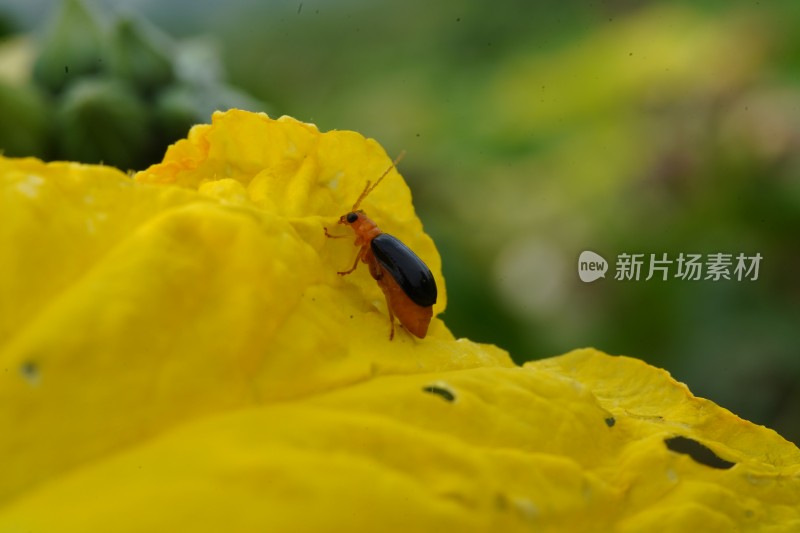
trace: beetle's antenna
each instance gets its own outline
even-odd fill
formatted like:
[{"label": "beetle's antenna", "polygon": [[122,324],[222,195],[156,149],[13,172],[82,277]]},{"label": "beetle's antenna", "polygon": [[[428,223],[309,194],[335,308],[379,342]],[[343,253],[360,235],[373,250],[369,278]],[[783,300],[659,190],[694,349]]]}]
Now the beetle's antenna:
[{"label": "beetle's antenna", "polygon": [[365,188],[354,204],[351,211],[356,211],[361,202],[370,193],[374,190],[389,172],[398,165],[400,161],[407,155],[404,149],[395,159],[392,163],[376,181],[372,186],[370,181],[367,181]]}]

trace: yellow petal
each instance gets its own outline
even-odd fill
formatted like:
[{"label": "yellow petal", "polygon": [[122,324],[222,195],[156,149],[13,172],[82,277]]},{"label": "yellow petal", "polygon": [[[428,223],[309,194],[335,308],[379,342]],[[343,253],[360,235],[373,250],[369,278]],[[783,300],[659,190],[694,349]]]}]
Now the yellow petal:
[{"label": "yellow petal", "polygon": [[[418,340],[401,331],[389,341],[388,319],[381,291],[363,266],[344,279],[335,273],[351,265],[356,250],[349,239],[325,239],[323,226],[343,235],[350,229],[335,224],[364,188],[391,164],[378,143],[353,132],[325,132],[291,119],[231,111],[215,114],[211,125],[199,126],[169,150],[163,162],[131,178],[105,167],[0,158],[0,310],[0,531],[531,531],[664,531],[797,530],[800,525],[800,451],[773,432],[740,419],[707,400],[697,398],[665,372],[634,359],[608,356],[588,349],[518,367],[499,349],[456,338],[435,318],[427,338]],[[437,313],[446,306],[439,256],[414,213],[408,187],[394,170],[362,206],[381,227],[403,240],[429,264],[441,289]]]}]

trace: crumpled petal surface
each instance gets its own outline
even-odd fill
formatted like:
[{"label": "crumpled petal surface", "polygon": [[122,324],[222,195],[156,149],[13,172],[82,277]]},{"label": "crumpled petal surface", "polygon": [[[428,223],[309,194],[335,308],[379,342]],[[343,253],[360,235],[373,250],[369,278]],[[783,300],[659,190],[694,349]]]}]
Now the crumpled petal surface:
[{"label": "crumpled petal surface", "polygon": [[[335,275],[356,257],[352,239],[325,239],[323,227],[344,235],[349,229],[335,224],[365,186],[387,168],[391,160],[376,142],[347,131],[323,132],[294,120],[229,110],[170,148],[163,162],[131,178],[109,167],[0,158],[0,465],[0,531],[58,532],[116,531],[800,531],[800,450],[770,430],[750,423],[691,393],[667,374],[640,361],[586,349],[517,367],[501,349],[456,339],[436,317],[426,340],[416,340],[401,330],[391,342],[384,298],[364,266],[345,278]],[[412,209],[410,191],[394,170],[361,206],[381,227],[407,244],[430,265],[441,291],[436,313],[446,308],[440,257]]]}]

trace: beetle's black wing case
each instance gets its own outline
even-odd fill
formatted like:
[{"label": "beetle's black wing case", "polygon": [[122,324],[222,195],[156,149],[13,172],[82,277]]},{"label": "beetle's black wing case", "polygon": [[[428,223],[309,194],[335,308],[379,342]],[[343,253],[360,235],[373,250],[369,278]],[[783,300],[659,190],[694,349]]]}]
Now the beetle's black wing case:
[{"label": "beetle's black wing case", "polygon": [[424,307],[432,306],[437,301],[437,286],[430,270],[420,258],[408,247],[398,239],[386,233],[383,233],[372,239],[371,246],[373,253],[380,264],[388,271],[410,299],[419,306]]}]

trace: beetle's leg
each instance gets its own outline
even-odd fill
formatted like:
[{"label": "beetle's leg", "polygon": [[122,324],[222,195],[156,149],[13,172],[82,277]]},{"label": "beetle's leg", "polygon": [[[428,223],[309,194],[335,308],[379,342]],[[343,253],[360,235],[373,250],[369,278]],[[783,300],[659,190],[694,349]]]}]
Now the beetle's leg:
[{"label": "beetle's leg", "polygon": [[344,276],[349,274],[353,272],[357,267],[360,259],[361,259],[362,253],[360,250],[355,259],[355,261],[352,268],[346,271],[337,272],[340,276]]},{"label": "beetle's leg", "polygon": [[324,231],[326,237],[335,239],[348,237],[348,235],[333,235],[329,233],[327,227],[323,227]]},{"label": "beetle's leg", "polygon": [[393,340],[395,330],[394,325],[395,318],[390,304],[389,303],[388,296],[386,299],[388,312],[389,316],[390,326],[390,330],[389,341]]}]

